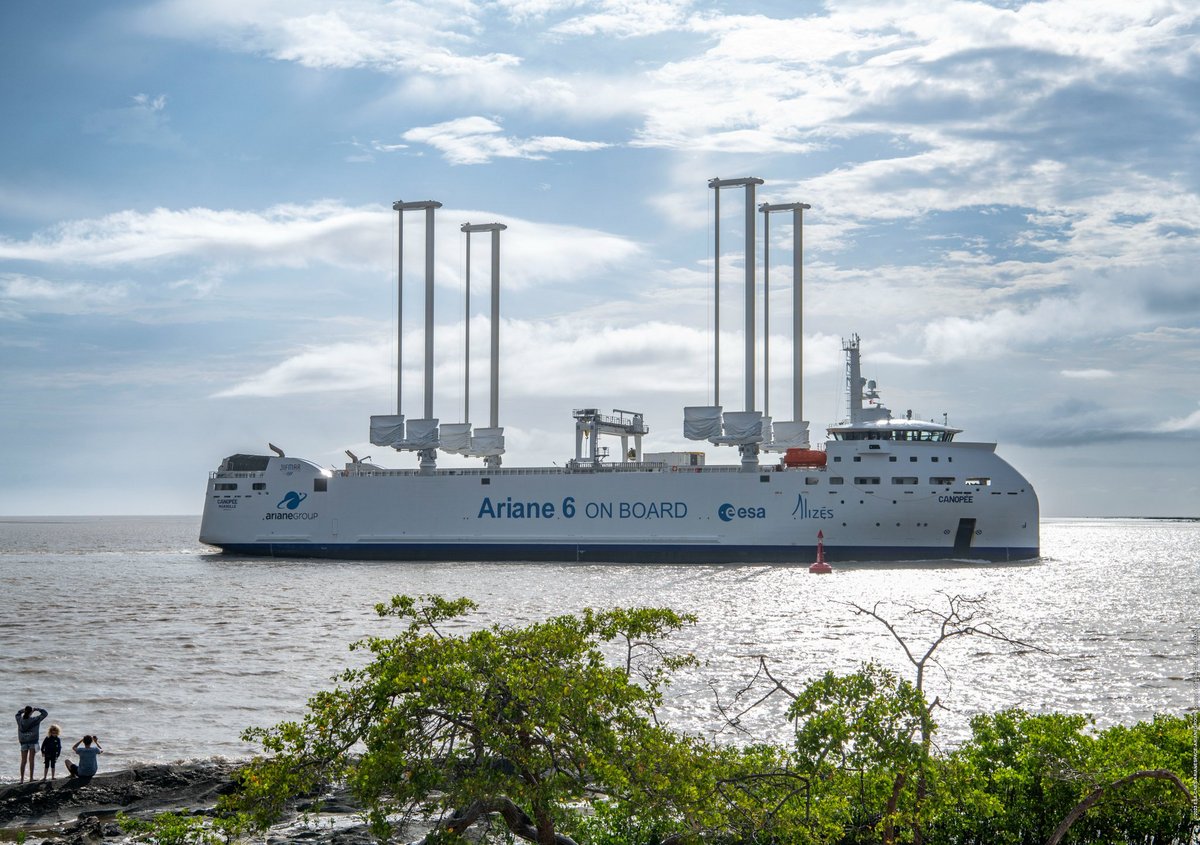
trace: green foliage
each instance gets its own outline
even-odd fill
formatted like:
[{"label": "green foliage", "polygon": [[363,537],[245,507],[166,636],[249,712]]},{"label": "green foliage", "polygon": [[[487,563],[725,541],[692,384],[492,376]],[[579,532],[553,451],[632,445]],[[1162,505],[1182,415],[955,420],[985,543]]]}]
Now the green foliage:
[{"label": "green foliage", "polygon": [[672,830],[664,826],[660,819],[644,817],[634,812],[630,812],[607,799],[593,802],[590,813],[582,814],[575,820],[570,833],[576,839],[589,845],[658,845]]},{"label": "green foliage", "polygon": [[130,831],[156,845],[215,845],[219,833],[227,843],[278,818],[292,796],[318,796],[331,783],[345,783],[361,803],[373,831],[383,841],[414,817],[436,822],[425,844],[458,842],[474,822],[503,823],[501,837],[564,845],[576,840],[592,845],[836,845],[918,841],[927,845],[1041,845],[1084,798],[1095,799],[1063,841],[1164,843],[1189,839],[1189,804],[1175,782],[1129,776],[1147,769],[1164,769],[1190,780],[1193,726],[1181,718],[1161,716],[1147,723],[1098,731],[1088,717],[1009,710],[972,719],[970,740],[951,754],[934,754],[932,709],[918,686],[870,662],[850,675],[824,674],[795,695],[787,715],[794,724],[793,745],[717,745],[672,731],[656,719],[664,691],[675,672],[695,664],[693,656],[669,648],[669,637],[695,619],[661,608],[590,610],[525,626],[469,630],[462,618],[476,607],[467,599],[397,597],[376,608],[381,617],[398,621],[400,633],[353,644],[370,658],[364,667],[342,672],[335,688],[313,696],[302,719],[245,733],[268,753],[241,770],[239,793],[223,803],[210,831],[196,820],[165,815]]},{"label": "green foliage", "polygon": [[922,728],[931,734],[934,729],[923,694],[911,683],[874,664],[866,664],[857,672],[840,677],[830,672],[807,686],[792,703],[787,716],[795,722],[795,749],[798,766],[817,783],[819,800],[837,808],[845,827],[863,831],[869,841],[877,834],[891,840],[894,825],[916,826],[919,807],[915,794],[917,776],[926,764],[927,754],[922,739]]},{"label": "green foliage", "polygon": [[[1191,728],[1184,719],[1164,716],[1130,727],[1116,726],[1097,733],[1091,718],[1058,714],[1033,715],[1017,708],[973,718],[971,739],[941,763],[951,796],[935,826],[939,841],[1004,845],[1039,845],[1046,842],[1062,820],[1091,793],[1136,772],[1151,769],[1166,769],[1182,776],[1191,769]],[[1174,785],[1156,778],[1134,781],[1106,795],[1071,827],[1066,842],[1186,842],[1190,804]]]},{"label": "green foliage", "polygon": [[119,812],[116,818],[118,824],[124,832],[131,835],[136,841],[152,843],[156,845],[218,845],[222,841],[208,829],[202,818],[169,812],[157,814],[150,820],[138,819]]},{"label": "green foliage", "polygon": [[[470,600],[397,596],[376,611],[405,623],[399,636],[369,638],[351,647],[371,652],[369,665],[342,673],[337,688],[314,695],[302,720],[246,732],[272,756],[256,759],[241,776],[243,791],[235,803],[260,825],[278,816],[288,796],[316,791],[324,780],[344,780],[366,809],[374,831],[382,837],[391,834],[392,820],[432,812],[443,819],[444,832],[456,834],[481,813],[502,812],[519,835],[551,842],[570,806],[596,792],[635,796],[653,809],[668,806],[683,781],[675,766],[689,758],[693,746],[655,723],[655,711],[670,673],[695,661],[688,655],[669,652],[662,641],[695,618],[660,609],[588,611],[518,628],[498,626],[451,636],[441,629],[476,606]],[[605,647],[620,654],[616,663],[606,660]]]}]

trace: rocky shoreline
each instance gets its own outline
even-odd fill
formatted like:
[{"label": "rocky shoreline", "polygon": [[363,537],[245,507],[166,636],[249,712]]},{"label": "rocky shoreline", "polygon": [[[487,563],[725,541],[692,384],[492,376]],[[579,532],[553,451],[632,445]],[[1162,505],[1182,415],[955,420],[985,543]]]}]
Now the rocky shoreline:
[{"label": "rocky shoreline", "polygon": [[[238,765],[218,760],[192,763],[142,765],[119,771],[101,773],[86,782],[62,776],[52,781],[0,784],[0,840],[55,845],[97,845],[107,840],[114,843],[129,838],[115,822],[118,811],[144,820],[162,812],[203,815],[214,809],[220,796],[234,789],[232,777]],[[338,793],[323,798],[317,815],[313,815],[314,802],[298,803],[292,816],[257,839],[270,845],[303,842],[307,845],[366,845],[374,840],[359,817],[357,808],[344,794]]]}]

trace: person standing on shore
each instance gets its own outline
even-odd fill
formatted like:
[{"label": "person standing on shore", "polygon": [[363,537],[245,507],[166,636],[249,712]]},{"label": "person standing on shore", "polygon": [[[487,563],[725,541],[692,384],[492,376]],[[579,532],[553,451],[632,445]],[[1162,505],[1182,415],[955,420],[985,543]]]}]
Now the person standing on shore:
[{"label": "person standing on shore", "polygon": [[[21,762],[20,783],[25,782],[25,775],[26,761],[28,761],[29,779],[31,783],[34,779],[34,771],[35,759],[39,745],[40,723],[49,713],[43,708],[37,708],[27,706],[16,712],[16,719],[18,730],[18,739],[21,751]],[[34,716],[35,708],[39,714]]]},{"label": "person standing on shore", "polygon": [[48,773],[52,780],[56,778],[55,771],[56,762],[61,753],[62,745],[60,737],[60,727],[56,724],[52,724],[48,730],[48,734],[41,744],[44,765],[43,782]]},{"label": "person standing on shore", "polygon": [[[98,738],[93,735],[86,735],[71,748],[79,757],[78,765],[67,760],[66,765],[71,776],[83,779],[88,779],[95,775],[98,770],[98,755],[103,751],[99,745]],[[81,743],[84,747],[80,748]]]}]

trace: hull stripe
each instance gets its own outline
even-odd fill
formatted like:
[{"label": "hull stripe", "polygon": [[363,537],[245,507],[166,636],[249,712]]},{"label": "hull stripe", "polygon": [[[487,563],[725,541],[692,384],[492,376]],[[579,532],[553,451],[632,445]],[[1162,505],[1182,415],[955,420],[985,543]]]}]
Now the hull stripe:
[{"label": "hull stripe", "polygon": [[[816,547],[791,546],[667,545],[639,544],[555,544],[381,543],[331,544],[321,543],[222,543],[219,548],[229,554],[289,558],[322,558],[346,560],[563,562],[605,563],[671,563],[704,564],[731,563],[776,563],[811,564],[816,558]],[[1039,557],[1038,547],[975,547],[961,555],[949,547],[825,546],[825,558],[831,562],[858,562],[956,560],[1003,562],[1029,561]]]}]

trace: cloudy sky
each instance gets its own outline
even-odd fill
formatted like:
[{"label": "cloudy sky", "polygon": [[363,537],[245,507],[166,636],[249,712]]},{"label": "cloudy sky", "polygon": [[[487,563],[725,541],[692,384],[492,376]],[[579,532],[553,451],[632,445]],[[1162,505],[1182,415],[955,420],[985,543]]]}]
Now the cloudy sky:
[{"label": "cloudy sky", "polygon": [[[691,447],[682,437],[682,406],[712,401],[713,178],[763,177],[757,201],[811,203],[805,217],[804,412],[818,433],[845,413],[841,338],[861,334],[865,368],[893,410],[949,421],[968,439],[990,441],[1039,488],[1044,515],[1200,515],[1200,5],[1182,0],[935,2],[607,0],[123,0],[0,4],[0,93],[5,117],[0,149],[0,514],[199,513],[207,473],[231,452],[265,452],[267,441],[326,465],[341,465],[345,448],[395,467],[415,460],[367,445],[369,415],[395,412],[396,200],[437,200],[435,414],[445,423],[463,419],[464,223],[504,222],[501,409],[510,465],[560,463],[574,455],[572,408],[644,410],[651,452]],[[742,396],[742,192],[722,191],[722,403],[739,410]],[[791,215],[771,217],[771,415],[790,416]],[[404,413],[422,417],[423,217],[407,214]],[[477,234],[472,253],[472,422],[486,424],[488,240]],[[736,453],[711,449],[710,461],[734,462]]]}]

